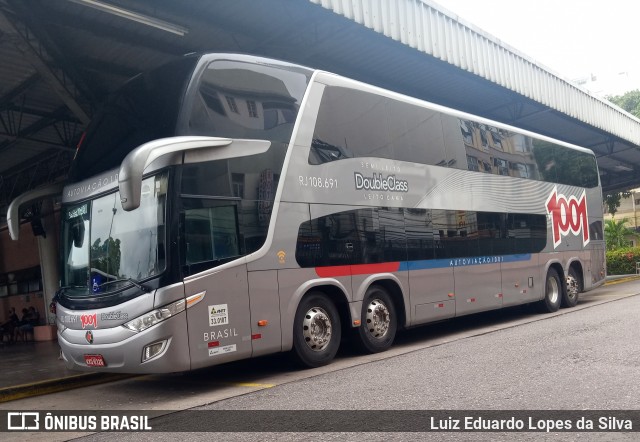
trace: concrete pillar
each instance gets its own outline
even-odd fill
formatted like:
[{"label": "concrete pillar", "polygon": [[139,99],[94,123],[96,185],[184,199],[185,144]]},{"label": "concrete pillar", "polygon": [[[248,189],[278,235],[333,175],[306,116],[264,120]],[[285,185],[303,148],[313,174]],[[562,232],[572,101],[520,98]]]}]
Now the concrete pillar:
[{"label": "concrete pillar", "polygon": [[58,242],[58,228],[53,211],[53,207],[51,199],[45,199],[42,204],[41,213],[45,214],[42,219],[42,224],[46,234],[46,238],[38,235],[37,239],[40,261],[40,265],[42,277],[44,302],[46,311],[42,313],[42,317],[46,317],[46,324],[55,324],[55,316],[49,312],[49,306],[56,291],[59,287]]}]

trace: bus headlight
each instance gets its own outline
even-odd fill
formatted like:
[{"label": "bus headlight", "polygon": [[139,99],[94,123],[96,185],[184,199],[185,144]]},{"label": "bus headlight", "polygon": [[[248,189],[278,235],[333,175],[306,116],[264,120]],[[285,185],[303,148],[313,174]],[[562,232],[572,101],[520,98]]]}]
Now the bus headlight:
[{"label": "bus headlight", "polygon": [[180,300],[160,308],[144,314],[122,325],[135,332],[140,332],[185,310],[185,300]]}]

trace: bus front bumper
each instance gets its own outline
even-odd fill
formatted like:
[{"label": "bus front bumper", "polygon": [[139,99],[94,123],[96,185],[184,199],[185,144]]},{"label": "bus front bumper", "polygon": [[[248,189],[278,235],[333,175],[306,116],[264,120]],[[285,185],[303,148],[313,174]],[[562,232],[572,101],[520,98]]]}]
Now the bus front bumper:
[{"label": "bus front bumper", "polygon": [[190,359],[185,314],[170,318],[141,332],[135,333],[121,326],[104,329],[80,330],[66,328],[58,333],[58,340],[66,366],[70,370],[119,373],[170,373],[190,370]]}]

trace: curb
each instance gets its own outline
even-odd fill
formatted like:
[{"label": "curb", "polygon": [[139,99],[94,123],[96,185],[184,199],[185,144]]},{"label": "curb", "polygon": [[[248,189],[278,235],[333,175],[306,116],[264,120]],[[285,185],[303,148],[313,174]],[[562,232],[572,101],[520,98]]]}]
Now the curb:
[{"label": "curb", "polygon": [[604,283],[604,286],[614,285],[617,284],[636,280],[640,279],[640,275],[625,275],[618,278],[612,279],[609,280]]},{"label": "curb", "polygon": [[89,373],[85,374],[80,374],[62,378],[53,379],[3,388],[0,389],[0,403],[3,403],[20,399],[53,393],[78,388],[110,382],[132,377],[135,375],[125,374],[95,373]]}]

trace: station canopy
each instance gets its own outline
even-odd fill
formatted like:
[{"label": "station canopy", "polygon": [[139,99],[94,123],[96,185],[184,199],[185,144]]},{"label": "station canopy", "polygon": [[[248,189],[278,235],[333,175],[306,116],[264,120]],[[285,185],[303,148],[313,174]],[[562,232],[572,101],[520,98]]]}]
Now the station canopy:
[{"label": "station canopy", "polygon": [[[640,186],[640,150],[635,133],[640,134],[640,121],[554,75],[545,74],[532,91],[521,90],[517,83],[545,70],[518,52],[428,0],[369,0],[212,0],[0,0],[0,203],[0,225],[11,200],[24,191],[64,179],[84,129],[107,95],[134,75],[192,52],[238,52],[285,60],[336,73],[593,149],[598,158],[604,191],[614,191]],[[572,96],[577,93],[598,112],[592,119]],[[565,102],[579,113],[559,106]]]}]

